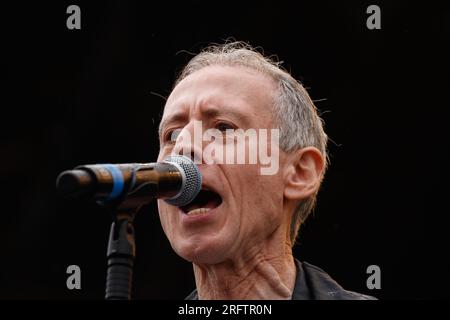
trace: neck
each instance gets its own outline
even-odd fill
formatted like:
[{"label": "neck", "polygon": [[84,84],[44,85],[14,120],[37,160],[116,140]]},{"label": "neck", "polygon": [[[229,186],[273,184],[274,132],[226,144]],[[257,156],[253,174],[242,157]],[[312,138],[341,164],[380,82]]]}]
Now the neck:
[{"label": "neck", "polygon": [[295,283],[296,273],[296,269],[291,247],[289,243],[285,243],[280,250],[270,250],[275,253],[270,254],[264,250],[253,250],[254,254],[239,255],[246,258],[231,259],[218,264],[210,265],[204,265],[194,264],[194,271],[198,295],[199,299],[241,300],[248,299],[263,299],[267,300],[286,299],[291,299]]}]

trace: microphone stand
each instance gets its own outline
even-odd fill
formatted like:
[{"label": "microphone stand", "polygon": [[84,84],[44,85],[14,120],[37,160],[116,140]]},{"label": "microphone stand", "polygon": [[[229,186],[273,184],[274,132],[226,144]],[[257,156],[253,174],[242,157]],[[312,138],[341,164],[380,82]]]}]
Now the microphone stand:
[{"label": "microphone stand", "polygon": [[[110,202],[98,201],[99,204],[108,207],[113,214],[114,218],[111,227],[109,237],[107,252],[107,272],[105,294],[105,300],[131,300],[131,294],[133,271],[136,250],[135,245],[135,236],[133,222],[136,214],[142,206],[143,201],[142,196],[148,202],[153,199],[148,199],[144,191],[144,196],[140,195],[130,195],[129,192],[133,187],[136,176],[136,168],[132,168],[130,172],[132,176],[131,183],[125,185],[122,195],[116,199]],[[148,183],[140,188],[143,190],[147,189],[150,194],[155,194],[157,186],[155,183]]]},{"label": "microphone stand", "polygon": [[132,210],[117,210],[114,215],[114,220],[111,225],[107,253],[107,275],[106,282],[105,299],[110,300],[131,300],[131,295],[132,279],[135,254],[135,239],[133,223],[135,212]]}]

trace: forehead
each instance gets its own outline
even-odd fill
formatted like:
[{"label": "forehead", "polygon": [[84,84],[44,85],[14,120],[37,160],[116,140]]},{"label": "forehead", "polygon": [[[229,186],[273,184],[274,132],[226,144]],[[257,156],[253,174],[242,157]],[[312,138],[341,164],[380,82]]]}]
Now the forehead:
[{"label": "forehead", "polygon": [[195,72],[184,79],[176,86],[167,100],[164,112],[163,119],[168,118],[172,115],[183,112],[191,114],[208,108],[209,106],[217,108],[228,109],[229,111],[240,112],[244,115],[254,116],[267,118],[272,116],[272,109],[276,87],[274,81],[260,72],[245,67],[233,66],[209,66]]}]

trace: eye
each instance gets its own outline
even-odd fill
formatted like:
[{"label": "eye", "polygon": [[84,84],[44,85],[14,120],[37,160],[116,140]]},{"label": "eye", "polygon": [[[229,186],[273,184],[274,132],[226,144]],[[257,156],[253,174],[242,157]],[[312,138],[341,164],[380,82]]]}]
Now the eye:
[{"label": "eye", "polygon": [[181,131],[181,129],[171,129],[167,131],[164,136],[164,142],[170,142],[175,143]]},{"label": "eye", "polygon": [[218,122],[217,124],[216,122],[215,128],[220,131],[222,132],[226,132],[227,129],[235,129],[234,126],[226,122]]}]

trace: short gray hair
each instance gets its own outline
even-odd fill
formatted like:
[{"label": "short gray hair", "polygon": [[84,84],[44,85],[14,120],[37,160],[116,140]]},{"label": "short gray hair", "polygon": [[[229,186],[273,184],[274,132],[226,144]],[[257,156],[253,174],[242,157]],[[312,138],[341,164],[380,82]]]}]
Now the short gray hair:
[{"label": "short gray hair", "polygon": [[[323,123],[313,102],[305,89],[300,82],[296,80],[285,70],[281,67],[281,63],[263,55],[250,45],[244,42],[228,42],[224,44],[212,45],[202,50],[198,55],[194,56],[182,70],[175,82],[174,87],[185,78],[191,74],[205,67],[213,65],[240,66],[256,70],[270,77],[278,86],[278,94],[274,101],[275,121],[280,130],[280,148],[287,153],[309,146],[316,147],[322,154],[325,160],[325,170],[328,164],[327,147],[327,136],[323,128]],[[290,229],[290,241],[294,246],[300,226],[306,219],[312,211],[316,202],[317,193],[312,196],[299,202],[292,217]]]}]

